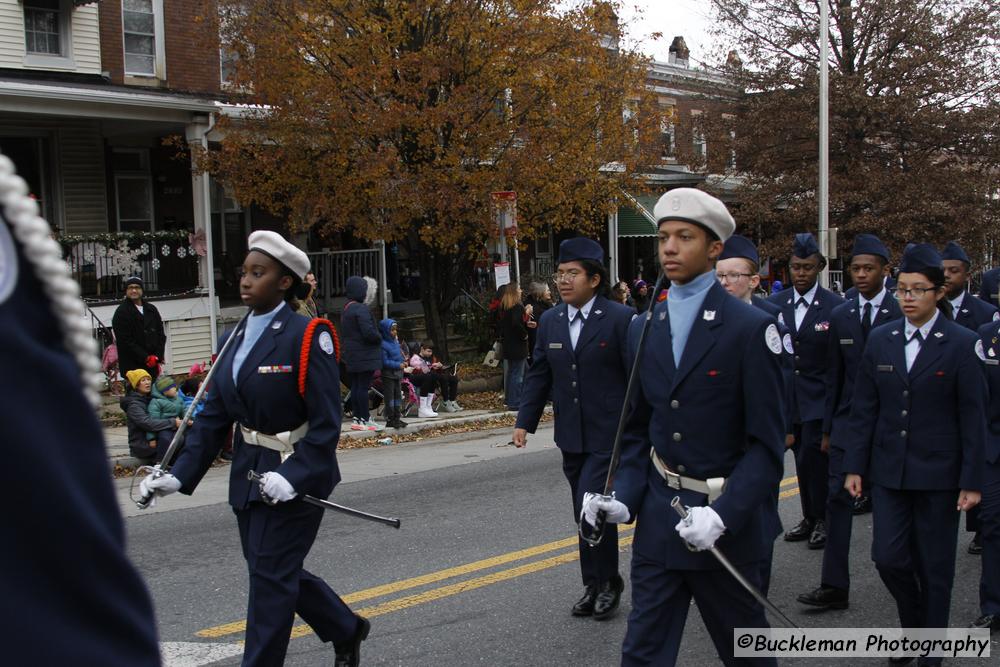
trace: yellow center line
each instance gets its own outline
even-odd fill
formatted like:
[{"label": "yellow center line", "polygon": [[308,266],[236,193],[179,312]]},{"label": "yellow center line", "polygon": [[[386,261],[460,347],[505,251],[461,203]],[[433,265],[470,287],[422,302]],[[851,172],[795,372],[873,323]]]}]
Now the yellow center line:
[{"label": "yellow center line", "polygon": [[[503,565],[576,545],[579,538],[572,537],[550,542],[414,577],[369,588],[343,596],[345,603],[351,604],[389,595],[455,577]],[[578,559],[578,551],[574,550],[559,555],[479,577],[444,586],[360,609],[358,613],[367,617],[393,612],[503,581],[571,562]],[[246,620],[240,620],[203,629],[196,632],[196,637],[213,638],[245,632]],[[632,543],[632,527],[620,529],[620,545],[627,545]],[[308,625],[298,625],[293,628],[292,637],[298,637],[312,633]],[[796,487],[779,492],[779,498],[783,499],[797,495],[800,490]],[[780,488],[796,484],[797,478],[793,476],[781,480]]]}]

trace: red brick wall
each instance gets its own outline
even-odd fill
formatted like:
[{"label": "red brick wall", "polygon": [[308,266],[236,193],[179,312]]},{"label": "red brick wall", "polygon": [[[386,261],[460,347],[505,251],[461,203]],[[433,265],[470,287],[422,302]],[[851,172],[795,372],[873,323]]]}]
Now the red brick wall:
[{"label": "red brick wall", "polygon": [[[163,0],[166,68],[166,81],[160,83],[161,87],[179,91],[214,95],[220,93],[219,46],[217,21],[214,0]],[[124,84],[124,63],[121,6],[121,0],[100,0],[100,22],[102,69],[109,72],[113,83]]]}]

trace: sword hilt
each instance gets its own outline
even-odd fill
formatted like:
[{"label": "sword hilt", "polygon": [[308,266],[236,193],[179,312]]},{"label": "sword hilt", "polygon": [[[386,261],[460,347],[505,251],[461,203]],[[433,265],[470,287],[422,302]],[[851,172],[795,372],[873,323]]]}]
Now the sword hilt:
[{"label": "sword hilt", "polygon": [[133,476],[129,491],[130,497],[133,501],[138,509],[143,510],[147,509],[155,498],[155,493],[142,494],[137,499],[134,493],[135,482],[140,476],[152,474],[156,479],[166,473],[159,465],[155,466],[148,466],[144,465],[138,467]]},{"label": "sword hilt", "polygon": [[[686,526],[690,526],[692,522],[688,508],[681,503],[679,496],[675,496],[671,501],[670,505],[680,516]],[[697,552],[698,549],[685,540],[684,543],[688,550],[692,552]]]},{"label": "sword hilt", "polygon": [[278,501],[272,498],[265,493],[263,487],[263,476],[257,473],[253,470],[249,470],[247,476],[248,480],[253,481],[257,481],[259,484],[259,491],[262,501],[269,505],[276,505]]},{"label": "sword hilt", "polygon": [[582,518],[579,522],[578,531],[581,540],[588,544],[591,548],[599,545],[603,537],[607,516],[605,510],[599,510],[595,518],[595,522],[592,528],[589,525],[586,520]]}]

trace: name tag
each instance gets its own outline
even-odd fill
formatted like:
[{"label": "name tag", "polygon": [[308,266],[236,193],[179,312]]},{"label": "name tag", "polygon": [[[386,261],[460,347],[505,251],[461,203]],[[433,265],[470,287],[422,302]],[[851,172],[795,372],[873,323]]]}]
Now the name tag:
[{"label": "name tag", "polygon": [[548,349],[562,349],[564,344],[560,343],[550,343],[548,347],[550,348]]},{"label": "name tag", "polygon": [[261,374],[289,373],[293,372],[293,367],[290,365],[276,365],[274,366],[262,366],[258,367],[257,372]]},{"label": "name tag", "polygon": [[891,365],[877,365],[877,371],[880,372],[892,372],[895,366]]},{"label": "name tag", "polygon": [[985,362],[988,365],[1000,365],[1000,360],[996,359],[986,359]]},{"label": "name tag", "polygon": [[850,338],[846,339],[840,339],[839,341],[841,345],[850,345],[854,343],[854,339]]}]

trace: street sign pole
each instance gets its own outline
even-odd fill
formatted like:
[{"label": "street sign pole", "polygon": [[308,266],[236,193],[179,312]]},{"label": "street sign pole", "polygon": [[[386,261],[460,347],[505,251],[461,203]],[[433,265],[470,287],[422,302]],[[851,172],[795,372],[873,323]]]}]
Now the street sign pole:
[{"label": "street sign pole", "polygon": [[[827,258],[829,252],[828,215],[829,199],[829,34],[829,8],[826,0],[820,0],[820,27],[819,100],[819,155],[818,224],[820,252]],[[829,266],[823,269],[820,280],[823,287],[829,288]]]}]

